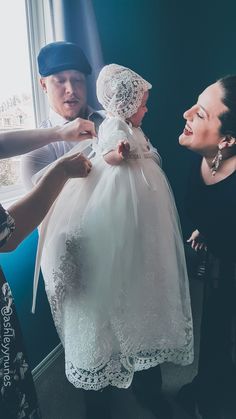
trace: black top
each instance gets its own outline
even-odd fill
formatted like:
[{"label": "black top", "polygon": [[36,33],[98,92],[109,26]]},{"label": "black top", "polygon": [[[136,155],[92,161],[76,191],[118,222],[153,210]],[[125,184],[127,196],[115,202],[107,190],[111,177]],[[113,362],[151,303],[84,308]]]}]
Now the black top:
[{"label": "black top", "polygon": [[[17,316],[13,299],[9,285],[6,281],[0,266],[0,414],[2,419],[14,419],[18,418],[33,419],[40,419],[41,415],[38,407],[36,394],[32,376],[25,351],[23,340]],[[0,204],[0,246],[2,246],[10,236],[15,227],[14,220],[6,210]]]},{"label": "black top", "polygon": [[187,211],[195,226],[204,236],[209,250],[216,256],[236,262],[236,171],[223,180],[215,184],[207,185],[203,181],[200,170],[201,164],[201,159],[199,159],[194,166],[190,178],[187,199]]}]

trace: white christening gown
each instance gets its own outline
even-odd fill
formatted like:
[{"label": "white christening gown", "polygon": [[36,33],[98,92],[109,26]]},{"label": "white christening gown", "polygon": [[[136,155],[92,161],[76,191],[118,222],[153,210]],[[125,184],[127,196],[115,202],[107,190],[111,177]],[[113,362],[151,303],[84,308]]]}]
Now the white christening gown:
[{"label": "white christening gown", "polygon": [[[98,390],[108,385],[126,388],[131,384],[134,372],[168,361],[184,365],[191,363],[193,359],[193,333],[187,272],[180,226],[173,196],[166,177],[158,163],[158,158],[140,128],[134,128],[118,118],[106,118],[100,128],[96,156],[92,159],[93,169],[86,179],[72,179],[67,182],[48,217],[42,252],[41,265],[47,294],[56,327],[65,350],[66,375],[70,382],[81,388]],[[106,163],[102,155],[117,147],[118,141],[127,139],[131,147],[130,158],[117,167]]]}]

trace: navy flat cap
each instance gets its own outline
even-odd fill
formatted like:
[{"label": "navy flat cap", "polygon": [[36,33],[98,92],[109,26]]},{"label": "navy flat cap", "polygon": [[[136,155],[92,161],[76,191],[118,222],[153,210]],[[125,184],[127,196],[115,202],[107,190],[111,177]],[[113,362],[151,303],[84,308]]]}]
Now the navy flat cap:
[{"label": "navy flat cap", "polygon": [[38,67],[40,75],[44,77],[63,71],[68,70],[76,70],[86,75],[91,74],[92,69],[85,55],[79,46],[73,43],[64,41],[59,41],[48,44],[41,49],[38,56]]}]

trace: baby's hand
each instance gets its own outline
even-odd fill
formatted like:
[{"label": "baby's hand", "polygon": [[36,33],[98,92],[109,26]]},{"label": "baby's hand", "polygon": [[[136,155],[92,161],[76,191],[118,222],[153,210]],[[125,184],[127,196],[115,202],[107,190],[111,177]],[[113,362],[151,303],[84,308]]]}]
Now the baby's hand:
[{"label": "baby's hand", "polygon": [[120,141],[118,145],[117,150],[118,153],[122,158],[124,160],[128,159],[130,151],[130,145],[128,141]]},{"label": "baby's hand", "polygon": [[196,231],[193,231],[190,237],[187,241],[187,242],[191,244],[192,249],[193,249],[196,251],[204,249],[206,252],[207,248],[204,237],[202,235],[198,230],[194,230]]}]

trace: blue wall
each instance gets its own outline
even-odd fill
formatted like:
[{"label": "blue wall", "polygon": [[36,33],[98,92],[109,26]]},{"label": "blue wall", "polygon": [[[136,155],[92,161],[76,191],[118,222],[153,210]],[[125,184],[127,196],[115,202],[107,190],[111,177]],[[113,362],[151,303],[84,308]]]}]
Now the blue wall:
[{"label": "blue wall", "polygon": [[18,315],[20,322],[29,359],[32,369],[59,343],[59,341],[51,316],[51,314],[44,290],[44,285],[41,277],[40,282],[37,299],[36,314],[31,313],[34,267],[37,242],[37,232],[35,231],[12,253],[0,255],[0,264],[3,268],[4,273],[10,285],[14,297]]},{"label": "blue wall", "polygon": [[236,73],[236,56],[235,52],[236,38],[236,0],[227,0],[219,2],[212,0],[200,0],[196,1],[186,0],[177,1],[173,0],[91,0],[94,6],[105,62],[109,63],[113,62],[130,67],[138,72],[153,84],[148,105],[150,111],[145,118],[143,126],[150,139],[157,147],[162,155],[164,168],[169,178],[174,191],[180,213],[185,234],[189,234],[189,226],[183,210],[187,175],[191,167],[194,155],[178,145],[178,137],[184,128],[183,112],[194,104],[200,92],[209,84],[213,83],[217,78],[230,73]]}]

